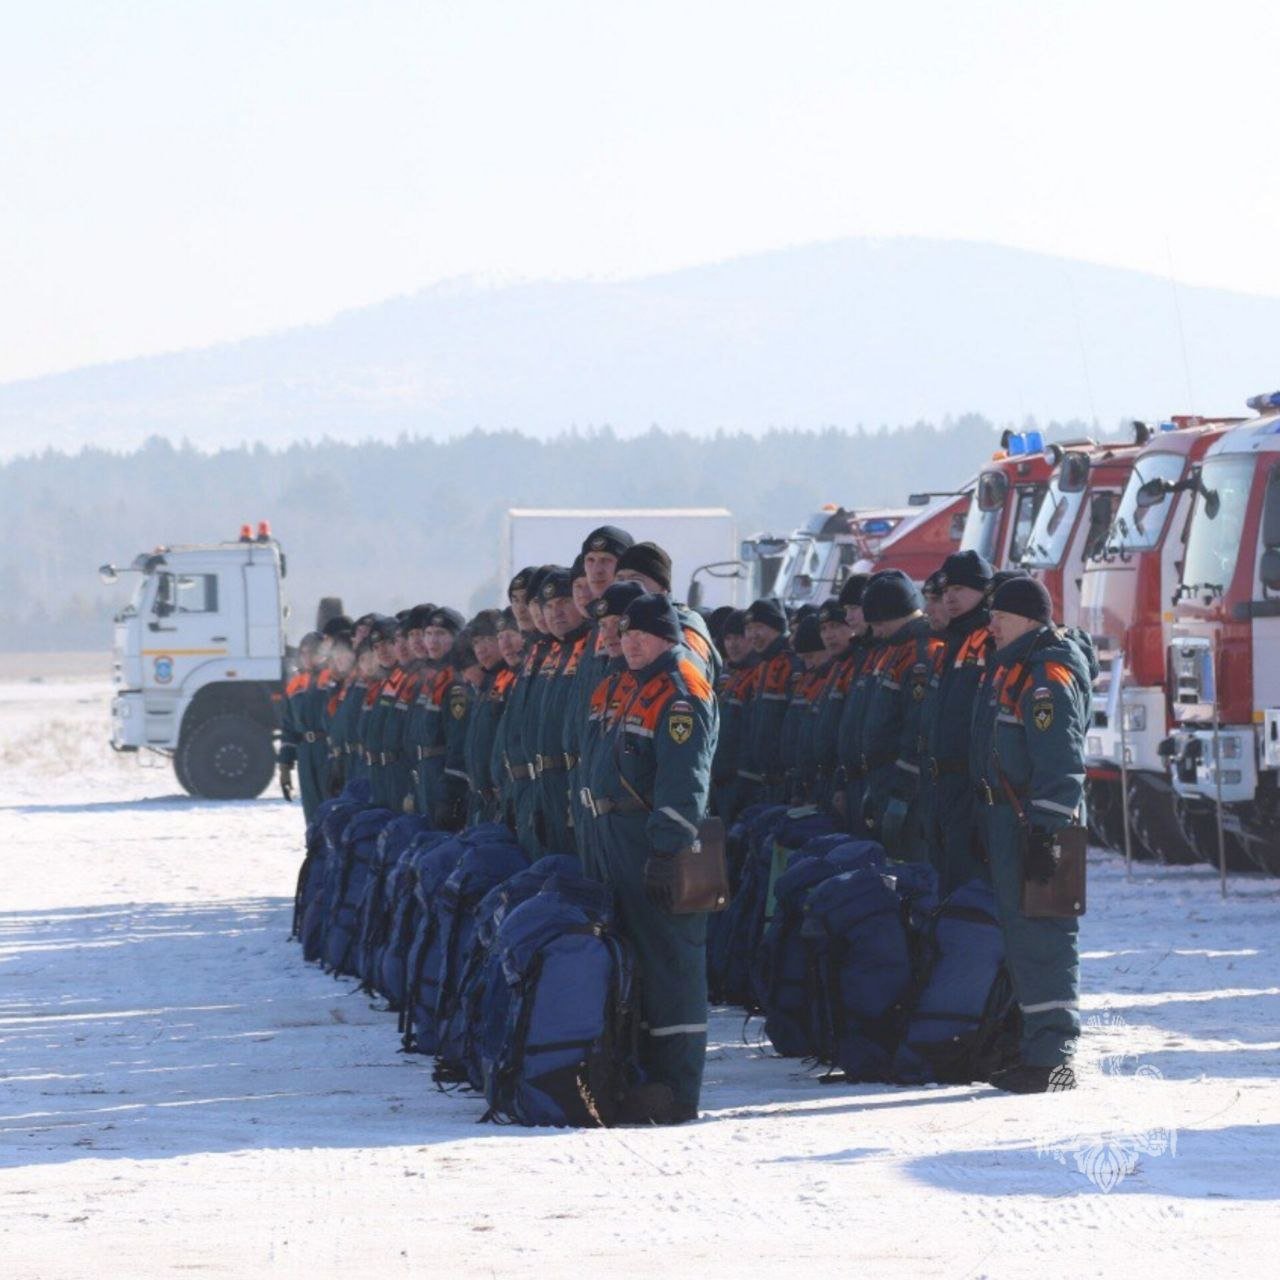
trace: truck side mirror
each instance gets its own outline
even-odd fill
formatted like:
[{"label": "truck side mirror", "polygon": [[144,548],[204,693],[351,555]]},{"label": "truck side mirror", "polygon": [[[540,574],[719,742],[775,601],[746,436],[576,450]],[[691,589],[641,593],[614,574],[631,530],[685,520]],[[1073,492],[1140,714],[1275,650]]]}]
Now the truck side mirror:
[{"label": "truck side mirror", "polygon": [[1140,487],[1136,496],[1136,503],[1139,509],[1148,509],[1158,505],[1164,501],[1169,491],[1168,483],[1160,477],[1146,482]]},{"label": "truck side mirror", "polygon": [[106,585],[111,585],[117,582],[119,578],[118,571],[114,565],[110,564],[105,564],[100,566],[98,572],[101,582]]},{"label": "truck side mirror", "polygon": [[689,607],[696,610],[701,606],[703,594],[703,586],[701,582],[695,579],[690,582],[687,595],[687,603]]},{"label": "truck side mirror", "polygon": [[1263,586],[1266,590],[1280,592],[1280,549],[1274,548],[1269,548],[1263,552],[1260,563],[1260,575]]}]

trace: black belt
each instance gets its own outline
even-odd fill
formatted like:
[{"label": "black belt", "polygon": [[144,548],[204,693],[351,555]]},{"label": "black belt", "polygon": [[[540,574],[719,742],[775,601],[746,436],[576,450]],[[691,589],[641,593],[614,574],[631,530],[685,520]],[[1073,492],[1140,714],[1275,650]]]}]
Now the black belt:
[{"label": "black belt", "polygon": [[535,767],[530,764],[512,764],[507,760],[505,767],[509,776],[513,780],[532,780],[537,777]]},{"label": "black belt", "polygon": [[443,756],[446,752],[447,748],[443,746],[433,746],[427,747],[419,746],[415,748],[416,757],[419,761],[436,758]]},{"label": "black belt", "polygon": [[927,762],[926,769],[930,777],[936,781],[939,777],[968,773],[968,759],[957,757],[945,758],[929,757]]},{"label": "black belt", "polygon": [[1002,792],[994,791],[985,778],[974,782],[974,794],[979,803],[989,806],[1009,805],[1010,801]]},{"label": "black belt", "polygon": [[610,798],[599,798],[592,796],[589,807],[598,818],[612,814],[623,814],[645,812],[649,811],[648,807],[642,802],[632,797]]},{"label": "black belt", "polygon": [[534,769],[536,774],[569,771],[578,760],[574,754],[558,754],[549,755],[536,755],[534,761]]},{"label": "black belt", "polygon": [[303,735],[303,739],[308,743],[313,743],[327,740],[327,734],[322,731],[306,731]]}]

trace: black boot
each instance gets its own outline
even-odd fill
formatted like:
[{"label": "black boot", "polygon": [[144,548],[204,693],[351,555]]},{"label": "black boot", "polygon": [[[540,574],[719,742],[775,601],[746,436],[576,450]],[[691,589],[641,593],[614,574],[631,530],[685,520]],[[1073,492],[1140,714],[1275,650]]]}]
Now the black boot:
[{"label": "black boot", "polygon": [[1055,1067],[1027,1065],[1020,1065],[995,1073],[991,1078],[991,1085],[1003,1091],[1019,1094],[1032,1094],[1073,1090],[1078,1086],[1073,1068],[1068,1064],[1061,1064]]},{"label": "black boot", "polygon": [[616,1123],[623,1126],[670,1125],[684,1123],[697,1118],[697,1109],[677,1103],[670,1087],[662,1082],[650,1082],[636,1086],[626,1093],[619,1107]]}]

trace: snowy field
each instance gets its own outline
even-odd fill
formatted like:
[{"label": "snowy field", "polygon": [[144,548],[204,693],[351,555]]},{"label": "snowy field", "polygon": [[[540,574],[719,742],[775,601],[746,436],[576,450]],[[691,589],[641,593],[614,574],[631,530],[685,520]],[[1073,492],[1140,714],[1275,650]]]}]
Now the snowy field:
[{"label": "snowy field", "polygon": [[398,1055],[394,1019],[303,962],[287,937],[302,815],[278,799],[218,805],[182,798],[171,773],[110,755],[105,684],[66,679],[0,685],[0,852],[0,1277],[333,1276],[585,1275],[588,1268],[629,1275],[736,1275],[759,1269],[812,1276],[1176,1276],[1274,1274],[1280,1235],[1280,881],[1236,878],[1224,903],[1211,869],[1138,869],[1129,884],[1116,858],[1096,857],[1083,933],[1086,1033],[1081,1044],[1082,1088],[1077,1093],[1017,1099],[983,1087],[904,1089],[823,1085],[795,1062],[773,1058],[732,1011],[715,1016],[702,1121],[676,1130],[538,1131],[478,1124],[482,1103],[435,1089],[427,1062]]}]

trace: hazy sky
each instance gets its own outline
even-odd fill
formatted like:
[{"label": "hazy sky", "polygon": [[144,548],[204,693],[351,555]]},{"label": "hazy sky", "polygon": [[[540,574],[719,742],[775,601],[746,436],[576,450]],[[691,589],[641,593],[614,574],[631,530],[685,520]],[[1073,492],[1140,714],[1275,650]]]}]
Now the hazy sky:
[{"label": "hazy sky", "polygon": [[235,338],[309,321],[458,274],[632,275],[843,235],[909,234],[994,241],[1255,292],[1280,294],[1280,168],[1274,147],[1280,23],[1275,4],[1025,0],[934,3],[660,0],[351,0],[0,0],[0,382],[107,359]]}]

